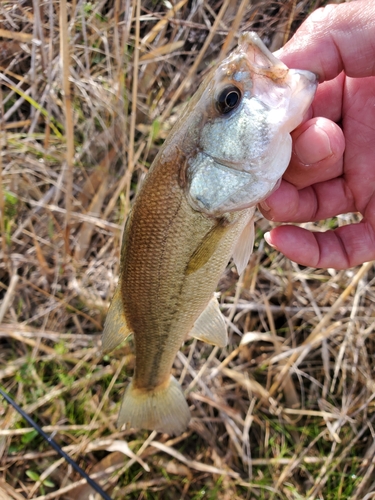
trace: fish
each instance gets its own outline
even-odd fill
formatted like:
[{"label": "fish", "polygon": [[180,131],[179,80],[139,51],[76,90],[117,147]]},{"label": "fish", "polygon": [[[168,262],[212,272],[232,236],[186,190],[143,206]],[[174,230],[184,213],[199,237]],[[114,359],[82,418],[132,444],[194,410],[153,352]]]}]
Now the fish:
[{"label": "fish", "polygon": [[238,47],[225,59],[212,69],[189,102],[159,151],[137,194],[125,225],[121,252],[119,281],[108,311],[102,337],[102,352],[111,352],[130,335],[134,334],[135,368],[133,377],[125,391],[119,414],[118,426],[154,430],[172,435],[179,435],[187,428],[190,418],[190,410],[180,385],[171,373],[175,356],[182,345],[190,336],[223,348],[227,343],[227,329],[215,293],[218,282],[232,257],[240,275],[248,263],[254,241],[254,213],[257,205],[277,188],[290,160],[292,149],[291,132],[300,124],[313,99],[317,86],[317,75],[304,70],[290,69],[273,55],[254,32],[245,32],[239,36]]}]

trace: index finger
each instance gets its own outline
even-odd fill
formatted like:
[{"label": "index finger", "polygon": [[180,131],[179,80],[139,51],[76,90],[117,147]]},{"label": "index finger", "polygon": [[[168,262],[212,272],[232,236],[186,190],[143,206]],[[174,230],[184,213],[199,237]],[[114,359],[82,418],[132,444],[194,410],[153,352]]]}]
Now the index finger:
[{"label": "index finger", "polygon": [[363,77],[375,75],[375,2],[366,0],[334,5],[328,5],[313,12],[301,26],[292,38],[276,55],[289,67],[309,70],[319,75],[321,82],[335,78],[342,70],[350,77]]}]

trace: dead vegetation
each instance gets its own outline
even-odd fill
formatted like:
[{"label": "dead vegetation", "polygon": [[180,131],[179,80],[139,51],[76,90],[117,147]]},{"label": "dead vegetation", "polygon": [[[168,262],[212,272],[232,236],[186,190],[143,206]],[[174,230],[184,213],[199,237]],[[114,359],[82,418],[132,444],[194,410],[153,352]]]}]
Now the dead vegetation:
[{"label": "dead vegetation", "polygon": [[[375,342],[374,325],[375,276],[372,263],[342,272],[300,268],[264,244],[262,237],[270,223],[260,218],[255,251],[241,282],[230,264],[219,286],[221,304],[229,325],[230,345],[221,350],[193,340],[183,346],[175,362],[175,373],[184,387],[194,416],[187,432],[176,438],[149,432],[118,431],[115,425],[122,393],[134,364],[132,341],[102,359],[99,349],[103,320],[118,277],[121,230],[138,186],[180,110],[212,64],[235,45],[238,31],[255,29],[275,51],[320,1],[168,1],[112,0],[97,2],[40,1],[1,1],[0,58],[1,161],[0,166],[1,255],[0,266],[0,384],[115,499],[367,499],[375,497],[374,365]],[[93,499],[93,491],[0,399],[0,499]],[[349,222],[356,217],[350,215],[316,225],[318,230]]]}]

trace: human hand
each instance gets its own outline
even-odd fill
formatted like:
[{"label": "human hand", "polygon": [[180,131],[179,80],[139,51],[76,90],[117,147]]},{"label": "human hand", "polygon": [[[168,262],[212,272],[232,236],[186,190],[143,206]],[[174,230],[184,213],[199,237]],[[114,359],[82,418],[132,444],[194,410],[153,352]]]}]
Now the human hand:
[{"label": "human hand", "polygon": [[268,219],[281,222],[303,222],[319,220],[350,212],[360,212],[363,217],[360,223],[347,225],[327,232],[311,232],[299,227],[286,225],[275,228],[265,236],[266,240],[289,258],[303,265],[343,269],[375,259],[375,45],[375,1],[361,0],[338,5],[330,5],[314,12],[305,22],[286,46],[278,52],[277,56],[290,67],[309,70],[319,74],[320,82],[308,119],[292,133],[293,143],[292,159],[279,188],[260,207],[262,212]]}]

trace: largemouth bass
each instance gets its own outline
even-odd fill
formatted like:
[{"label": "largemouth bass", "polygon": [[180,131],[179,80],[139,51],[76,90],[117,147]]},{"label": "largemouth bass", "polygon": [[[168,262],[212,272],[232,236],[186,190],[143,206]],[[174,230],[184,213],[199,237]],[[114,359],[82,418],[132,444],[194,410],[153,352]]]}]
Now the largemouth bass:
[{"label": "largemouth bass", "polygon": [[106,320],[102,340],[104,352],[108,352],[121,343],[130,333],[134,334],[136,360],[134,376],[126,390],[121,407],[118,424],[176,434],[181,433],[186,428],[190,418],[190,412],[181,387],[170,373],[177,351],[189,335],[218,346],[226,346],[228,332],[213,291],[232,256],[240,274],[246,266],[252,251],[254,235],[253,218],[256,205],[270,194],[278,184],[290,160],[292,146],[290,132],[300,123],[313,98],[316,88],[316,76],[307,71],[289,69],[270,52],[255,33],[247,32],[240,37],[238,48],[208,75],[176,124],[155,159],[137,195],[125,227],[121,256],[120,278]]}]

